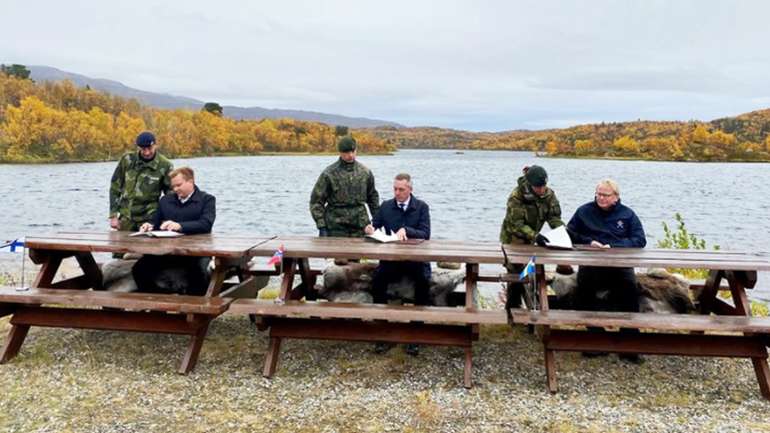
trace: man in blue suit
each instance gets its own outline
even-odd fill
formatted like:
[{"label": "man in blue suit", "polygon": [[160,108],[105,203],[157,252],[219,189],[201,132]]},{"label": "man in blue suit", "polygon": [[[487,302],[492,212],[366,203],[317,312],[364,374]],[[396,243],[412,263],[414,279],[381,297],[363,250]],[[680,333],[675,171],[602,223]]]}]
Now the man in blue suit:
[{"label": "man in blue suit", "polygon": [[[393,186],[394,198],[383,202],[373,219],[371,224],[365,227],[365,232],[370,235],[376,229],[384,228],[388,233],[394,233],[403,241],[411,239],[422,239],[426,240],[430,238],[430,219],[429,206],[423,201],[416,198],[412,193],[412,183],[410,175],[405,173],[401,173],[395,176]],[[375,273],[372,284],[374,303],[388,303],[387,286],[391,283],[395,283],[407,278],[415,283],[414,305],[426,305],[430,304],[429,291],[429,284],[431,273],[430,263],[405,261],[381,261]],[[407,345],[407,353],[411,355],[418,355],[418,349],[416,345]],[[383,352],[391,346],[378,344],[375,351]]]}]

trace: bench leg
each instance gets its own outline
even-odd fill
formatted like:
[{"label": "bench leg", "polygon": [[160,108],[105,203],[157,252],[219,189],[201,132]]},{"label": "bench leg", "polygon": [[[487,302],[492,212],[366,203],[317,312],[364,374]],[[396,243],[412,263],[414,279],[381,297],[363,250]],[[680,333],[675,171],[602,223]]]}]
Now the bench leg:
[{"label": "bench leg", "polygon": [[762,395],[765,399],[770,400],[770,370],[766,358],[751,358],[757,378],[760,389]]},{"label": "bench leg", "polygon": [[544,352],[545,358],[545,362],[547,385],[548,391],[553,394],[557,392],[558,388],[556,374],[555,351],[545,348]]},{"label": "bench leg", "polygon": [[12,325],[8,335],[7,340],[2,356],[0,359],[0,363],[6,363],[15,357],[18,353],[28,333],[30,326],[28,325]]},{"label": "bench leg", "polygon": [[464,378],[464,387],[469,390],[472,386],[472,347],[470,346],[465,348],[465,355]]},{"label": "bench leg", "polygon": [[192,335],[189,345],[179,369],[179,374],[187,374],[194,369],[197,363],[198,357],[208,329],[208,322],[204,323],[198,329],[195,334]]},{"label": "bench leg", "polygon": [[271,378],[275,372],[277,364],[280,351],[280,347],[282,338],[277,337],[270,337],[270,340],[265,360],[263,371],[263,377],[267,378]]}]

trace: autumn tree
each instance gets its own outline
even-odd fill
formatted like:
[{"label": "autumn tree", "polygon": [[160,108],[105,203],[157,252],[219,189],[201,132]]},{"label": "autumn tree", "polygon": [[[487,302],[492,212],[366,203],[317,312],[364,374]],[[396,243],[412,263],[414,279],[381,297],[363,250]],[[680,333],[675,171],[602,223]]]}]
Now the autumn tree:
[{"label": "autumn tree", "polygon": [[19,64],[12,64],[7,66],[3,64],[0,64],[0,72],[5,74],[11,76],[21,79],[28,79],[30,75],[31,71],[23,65]]},{"label": "autumn tree", "polygon": [[219,104],[215,102],[206,102],[203,107],[202,110],[207,112],[221,117],[223,114],[223,107]]}]

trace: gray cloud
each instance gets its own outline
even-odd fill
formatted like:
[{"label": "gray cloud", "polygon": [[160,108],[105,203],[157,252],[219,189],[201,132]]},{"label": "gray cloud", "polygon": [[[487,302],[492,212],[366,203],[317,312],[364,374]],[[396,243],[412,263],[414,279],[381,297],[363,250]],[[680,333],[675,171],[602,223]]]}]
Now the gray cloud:
[{"label": "gray cloud", "polygon": [[300,109],[388,119],[409,125],[430,125],[478,130],[498,130],[568,126],[575,122],[647,119],[709,119],[767,107],[770,99],[770,53],[765,49],[770,30],[766,23],[770,4],[762,1],[550,1],[424,2],[290,1],[269,3],[222,1],[215,4],[198,0],[175,2],[139,0],[128,3],[88,1],[32,1],[4,3],[0,26],[9,37],[0,39],[0,61],[48,65],[95,77],[114,79],[139,89],[182,95],[234,105]]}]

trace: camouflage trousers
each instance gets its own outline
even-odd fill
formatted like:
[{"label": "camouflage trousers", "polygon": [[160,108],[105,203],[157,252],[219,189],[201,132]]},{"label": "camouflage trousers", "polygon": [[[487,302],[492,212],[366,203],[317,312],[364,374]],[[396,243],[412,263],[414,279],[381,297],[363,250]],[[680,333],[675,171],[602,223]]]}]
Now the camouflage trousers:
[{"label": "camouflage trousers", "polygon": [[363,228],[346,227],[336,226],[327,227],[328,236],[335,237],[341,237],[360,238],[365,235]]},{"label": "camouflage trousers", "polygon": [[[509,312],[510,308],[521,308],[522,304],[522,299],[525,294],[525,290],[524,281],[518,281],[514,282],[507,282],[506,291],[506,312]],[[505,266],[510,275],[511,275],[517,278],[524,268],[524,264],[509,263]]]}]

